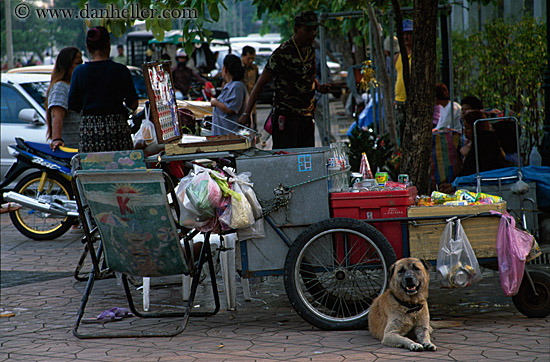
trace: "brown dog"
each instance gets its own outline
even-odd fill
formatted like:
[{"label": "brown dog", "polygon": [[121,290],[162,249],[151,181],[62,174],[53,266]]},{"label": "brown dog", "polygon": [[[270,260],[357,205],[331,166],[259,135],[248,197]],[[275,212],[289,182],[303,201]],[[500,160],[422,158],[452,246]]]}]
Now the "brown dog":
[{"label": "brown dog", "polygon": [[[412,351],[436,351],[436,346],[430,341],[430,319],[427,301],[429,282],[429,264],[416,258],[405,258],[399,260],[390,267],[389,276],[389,288],[374,300],[368,315],[368,323],[371,334],[386,346],[407,348]],[[409,338],[415,336],[418,343]]]}]

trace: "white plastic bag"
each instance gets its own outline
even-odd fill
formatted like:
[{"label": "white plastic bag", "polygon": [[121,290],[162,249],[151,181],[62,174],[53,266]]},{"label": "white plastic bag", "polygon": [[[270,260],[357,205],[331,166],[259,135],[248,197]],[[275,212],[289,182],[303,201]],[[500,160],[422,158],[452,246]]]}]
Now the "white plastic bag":
[{"label": "white plastic bag", "polygon": [[260,218],[254,222],[254,224],[249,227],[242,229],[238,229],[237,232],[238,240],[260,239],[266,237],[264,223],[264,219]]},{"label": "white plastic bag", "polygon": [[240,195],[240,199],[236,197],[232,196],[231,201],[231,213],[230,222],[229,226],[234,229],[240,229],[248,227],[255,223],[254,216],[250,204],[244,194],[238,182],[233,183],[233,190]]},{"label": "white plastic bag", "polygon": [[439,251],[436,268],[442,286],[452,288],[466,287],[475,282],[481,279],[481,271],[477,259],[459,219],[453,220],[449,219],[440,240]]},{"label": "white plastic bag", "polygon": [[193,178],[195,174],[191,173],[181,179],[176,189],[176,193],[178,204],[179,202],[180,210],[179,224],[185,227],[190,228],[198,228],[203,226],[207,224],[209,219],[208,217],[202,217],[197,209],[193,205],[190,201],[185,192],[187,187]]},{"label": "white plastic bag", "polygon": [[149,110],[148,104],[144,107],[145,117],[141,124],[140,128],[134,137],[134,148],[143,148],[147,146],[157,142],[156,132],[154,124],[150,121]]},{"label": "white plastic bag", "polygon": [[255,220],[262,218],[262,210],[261,206],[253,189],[253,184],[250,180],[251,172],[244,172],[236,175],[233,170],[225,166],[223,170],[231,176],[230,181],[238,182],[241,189],[250,205],[252,209],[253,215]]}]

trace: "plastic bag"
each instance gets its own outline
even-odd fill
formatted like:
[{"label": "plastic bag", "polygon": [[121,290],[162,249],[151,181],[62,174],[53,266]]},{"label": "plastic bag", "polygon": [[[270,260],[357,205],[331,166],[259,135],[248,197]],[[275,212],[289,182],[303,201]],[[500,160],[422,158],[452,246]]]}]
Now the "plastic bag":
[{"label": "plastic bag", "polygon": [[191,173],[181,179],[175,191],[180,208],[179,224],[185,227],[190,228],[196,228],[201,227],[207,224],[209,219],[208,217],[201,217],[198,210],[194,206],[190,201],[186,194],[186,189],[189,184],[192,180],[195,174]]},{"label": "plastic bag", "polygon": [[258,239],[266,237],[264,223],[264,219],[262,218],[254,222],[254,224],[249,227],[242,229],[238,229],[237,232],[238,240]]},{"label": "plastic bag", "polygon": [[149,112],[149,108],[148,104],[144,107],[145,117],[141,124],[140,128],[134,137],[134,148],[140,149],[157,142],[156,132],[154,124],[150,121]]},{"label": "plastic bag", "polygon": [[526,259],[530,253],[534,242],[534,237],[527,232],[516,228],[514,218],[507,214],[501,214],[496,246],[498,261],[500,282],[504,293],[508,296],[515,296],[518,292],[523,278]]},{"label": "plastic bag", "polygon": [[185,193],[191,203],[196,209],[201,216],[207,216],[212,217],[216,216],[215,208],[220,204],[222,197],[221,191],[217,183],[211,178],[208,170],[204,169],[202,171],[196,174],[186,188]]},{"label": "plastic bag", "polygon": [[224,166],[224,171],[231,176],[230,180],[238,183],[241,188],[243,193],[247,199],[252,209],[254,218],[256,220],[262,218],[262,210],[261,206],[253,189],[253,184],[250,180],[251,172],[244,172],[240,174],[236,175],[233,169]]},{"label": "plastic bag", "polygon": [[233,186],[234,191],[240,194],[240,198],[232,196],[230,205],[231,207],[231,213],[229,226],[234,229],[238,229],[245,228],[251,226],[255,222],[253,213],[250,204],[241,189],[238,182],[234,182]]},{"label": "plastic bag", "polygon": [[481,279],[481,271],[477,259],[459,219],[453,220],[448,220],[444,231],[440,239],[439,252],[437,260],[436,268],[438,275],[442,282],[442,287],[457,288],[463,288]]}]

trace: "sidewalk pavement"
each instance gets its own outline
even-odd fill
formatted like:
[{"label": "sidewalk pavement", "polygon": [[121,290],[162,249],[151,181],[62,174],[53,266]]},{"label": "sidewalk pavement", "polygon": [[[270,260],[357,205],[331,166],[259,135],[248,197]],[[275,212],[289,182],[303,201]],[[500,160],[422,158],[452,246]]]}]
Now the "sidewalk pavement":
[{"label": "sidewalk pavement", "polygon": [[[77,281],[71,276],[83,247],[80,240],[82,233],[72,231],[54,241],[35,241],[22,236],[12,225],[8,215],[4,213],[1,217],[1,288],[0,311],[4,314],[12,312],[14,316],[0,318],[0,360],[21,361],[231,361],[239,362],[258,361],[318,361],[322,362],[343,361],[521,361],[550,361],[550,318],[528,319],[515,310],[510,298],[505,297],[499,286],[497,274],[491,271],[485,271],[485,279],[476,286],[461,290],[445,290],[437,288],[437,281],[433,281],[430,293],[430,311],[435,329],[432,340],[438,347],[437,352],[412,352],[402,349],[384,347],[365,330],[345,331],[322,331],[308,324],[295,313],[287,299],[281,277],[269,277],[264,281],[251,284],[252,301],[245,303],[240,286],[237,294],[238,306],[236,311],[226,311],[223,285],[219,287],[223,308],[216,316],[205,318],[191,318],[186,330],[180,335],[170,338],[146,338],[79,340],[72,335],[71,331],[86,283]],[[85,317],[95,317],[103,310],[116,306],[126,307],[123,290],[115,278],[97,281]],[[168,287],[158,284],[151,289],[151,302],[153,308],[181,300],[181,284],[177,281]],[[211,299],[205,292],[207,288],[200,288],[196,303],[198,308],[208,306]],[[105,328],[117,328],[125,323],[138,324],[144,321],[134,318],[106,324]],[[154,327],[170,327],[174,322],[163,323]],[[135,291],[136,302],[139,308],[140,292]]]}]

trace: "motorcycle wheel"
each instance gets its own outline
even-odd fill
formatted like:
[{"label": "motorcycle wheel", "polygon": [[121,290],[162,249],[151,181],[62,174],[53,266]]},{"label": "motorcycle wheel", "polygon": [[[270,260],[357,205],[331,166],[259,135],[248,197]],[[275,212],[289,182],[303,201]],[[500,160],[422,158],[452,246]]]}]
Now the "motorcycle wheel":
[{"label": "motorcycle wheel", "polygon": [[[35,240],[52,240],[62,235],[68,231],[78,218],[72,217],[65,217],[47,213],[26,207],[22,207],[20,210],[10,212],[10,217],[15,227],[24,235]],[[28,197],[34,198],[47,203],[51,203],[56,198],[65,200],[74,199],[72,188],[70,182],[62,176],[54,174],[48,175],[42,192],[38,191],[42,173],[43,172],[39,171],[30,174],[19,181],[14,190],[16,192]]]}]

